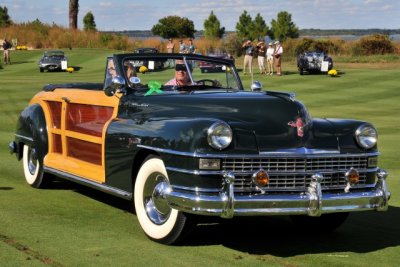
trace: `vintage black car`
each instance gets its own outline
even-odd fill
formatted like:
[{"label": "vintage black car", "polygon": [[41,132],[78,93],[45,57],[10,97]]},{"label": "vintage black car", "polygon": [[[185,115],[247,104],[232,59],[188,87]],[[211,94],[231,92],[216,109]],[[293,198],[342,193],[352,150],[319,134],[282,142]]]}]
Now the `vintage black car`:
[{"label": "vintage black car", "polygon": [[[377,131],[372,124],[363,121],[344,119],[312,118],[303,104],[290,93],[271,91],[252,91],[244,89],[236,69],[231,60],[188,54],[117,54],[107,59],[104,84],[79,83],[47,85],[33,97],[18,119],[15,138],[9,145],[10,150],[22,161],[26,182],[34,188],[50,186],[52,174],[132,201],[141,227],[150,239],[166,244],[175,243],[189,227],[195,225],[199,216],[216,216],[228,219],[239,216],[255,216],[288,215],[305,228],[328,230],[336,228],[344,222],[350,212],[367,211],[386,211],[390,195],[385,182],[388,173],[378,167]],[[147,61],[151,67],[163,62],[163,68],[158,71],[143,73],[132,70],[131,62]],[[224,66],[224,72],[202,73],[198,67],[200,60]]]},{"label": "vintage black car", "polygon": [[67,57],[64,53],[63,51],[53,50],[49,51],[45,51],[43,55],[38,64],[40,72],[44,72],[45,70],[50,71],[65,70],[67,67],[67,61],[68,61]]},{"label": "vintage black car", "polygon": [[307,52],[300,54],[297,58],[297,65],[300,75],[304,75],[304,72],[311,73],[319,73],[323,72],[325,73],[332,69],[333,67],[333,61],[331,57],[327,55],[323,52],[313,51],[309,52]]},{"label": "vintage black car", "polygon": [[[158,49],[150,47],[142,47],[134,50],[134,53],[143,54],[148,54],[159,53]],[[133,66],[136,68],[137,72],[141,66],[147,67],[145,68],[148,69],[148,62],[147,60],[143,60],[141,61],[137,60],[137,61],[132,62]],[[165,63],[161,61],[157,61],[155,62],[155,66],[154,68],[150,68],[150,70],[155,70],[163,68],[164,64]]]},{"label": "vintage black car", "polygon": [[[224,65],[217,64],[205,61],[201,61],[199,64],[199,67],[202,73],[207,72],[225,72]],[[207,56],[212,57],[214,57],[222,59],[229,59],[233,60],[233,56],[232,59],[228,54],[225,49],[215,49],[211,51],[210,50],[207,54]]]}]

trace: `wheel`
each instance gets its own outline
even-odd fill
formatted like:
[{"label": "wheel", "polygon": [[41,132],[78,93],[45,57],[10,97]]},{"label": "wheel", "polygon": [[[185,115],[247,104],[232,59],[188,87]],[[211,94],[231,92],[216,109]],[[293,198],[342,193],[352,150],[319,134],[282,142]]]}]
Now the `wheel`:
[{"label": "wheel", "polygon": [[197,80],[196,83],[198,85],[207,85],[208,82],[209,84],[209,86],[220,87],[221,87],[221,85],[219,81],[217,80],[207,79],[203,79],[201,80]]},{"label": "wheel", "polygon": [[44,72],[44,68],[40,68],[40,72]]},{"label": "wheel", "polygon": [[349,215],[346,211],[342,213],[336,213],[324,214],[319,217],[312,217],[308,216],[298,215],[291,216],[292,221],[298,226],[304,229],[311,229],[323,232],[333,231],[339,227],[345,222]]},{"label": "wheel", "polygon": [[139,170],[136,180],[134,190],[134,205],[136,210],[136,214],[142,229],[149,238],[157,242],[164,244],[171,244],[177,241],[187,229],[189,224],[187,215],[174,209],[170,208],[164,196],[165,189],[169,187],[169,182],[166,170],[163,161],[159,158],[152,156],[146,159]]},{"label": "wheel", "polygon": [[23,148],[23,166],[25,179],[27,183],[31,186],[35,188],[43,188],[47,186],[49,181],[46,178],[44,174],[43,167],[42,159],[39,159],[37,153],[35,149],[25,144]]},{"label": "wheel", "polygon": [[299,74],[302,75],[304,74],[304,72],[303,68],[299,68]]}]

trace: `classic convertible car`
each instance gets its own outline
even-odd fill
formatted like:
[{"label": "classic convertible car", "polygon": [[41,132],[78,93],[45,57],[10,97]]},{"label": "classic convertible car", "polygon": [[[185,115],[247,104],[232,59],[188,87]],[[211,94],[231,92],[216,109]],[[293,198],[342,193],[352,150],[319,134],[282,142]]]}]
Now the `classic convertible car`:
[{"label": "classic convertible car", "polygon": [[[51,178],[55,175],[132,201],[140,224],[145,234],[151,239],[164,244],[171,244],[179,240],[187,229],[195,224],[199,216],[216,216],[228,219],[238,216],[290,215],[295,223],[321,230],[335,229],[343,223],[351,211],[386,211],[390,195],[386,183],[387,173],[378,167],[377,131],[369,122],[344,119],[312,118],[303,104],[290,93],[260,90],[256,83],[252,91],[244,89],[236,69],[231,60],[188,54],[118,54],[107,58],[104,84],[81,83],[48,85],[35,95],[19,117],[14,141],[8,147],[22,161],[26,182],[34,188],[51,186]],[[202,74],[198,67],[200,60],[224,66],[224,72]],[[150,69],[162,62],[164,68],[151,72],[141,72],[132,67],[132,63],[146,61]]]},{"label": "classic convertible car", "polygon": [[311,52],[307,52],[300,54],[297,58],[297,64],[300,75],[304,75],[304,72],[313,73],[327,72],[333,68],[333,62],[332,58],[327,55],[323,52],[313,51],[309,51]]}]

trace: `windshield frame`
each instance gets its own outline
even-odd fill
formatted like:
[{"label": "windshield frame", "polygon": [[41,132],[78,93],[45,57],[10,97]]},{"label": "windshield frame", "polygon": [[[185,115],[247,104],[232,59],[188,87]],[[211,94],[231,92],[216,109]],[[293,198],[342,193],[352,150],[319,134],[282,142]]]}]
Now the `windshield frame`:
[{"label": "windshield frame", "polygon": [[[115,54],[112,56],[114,60],[117,73],[119,76],[123,77],[126,83],[126,87],[134,90],[136,89],[131,87],[128,81],[128,78],[124,70],[124,62],[129,59],[130,60],[134,59],[136,61],[152,61],[172,59],[175,60],[182,60],[188,70],[191,61],[206,61],[215,64],[222,64],[228,66],[231,70],[231,74],[235,81],[237,85],[238,89],[234,89],[236,90],[243,91],[244,89],[242,82],[239,76],[233,60],[193,54],[166,53],[148,53],[144,54],[130,53],[125,54]],[[191,73],[189,72],[190,81],[191,85],[196,86],[196,84]],[[191,86],[185,86],[186,88]]]}]

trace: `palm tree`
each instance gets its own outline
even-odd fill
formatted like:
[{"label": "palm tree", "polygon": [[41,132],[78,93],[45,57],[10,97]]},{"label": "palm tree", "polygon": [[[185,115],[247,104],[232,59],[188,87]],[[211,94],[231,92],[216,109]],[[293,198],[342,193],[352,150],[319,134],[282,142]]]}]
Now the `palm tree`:
[{"label": "palm tree", "polygon": [[72,29],[77,29],[77,23],[79,7],[79,0],[70,0],[69,3],[69,27]]}]

